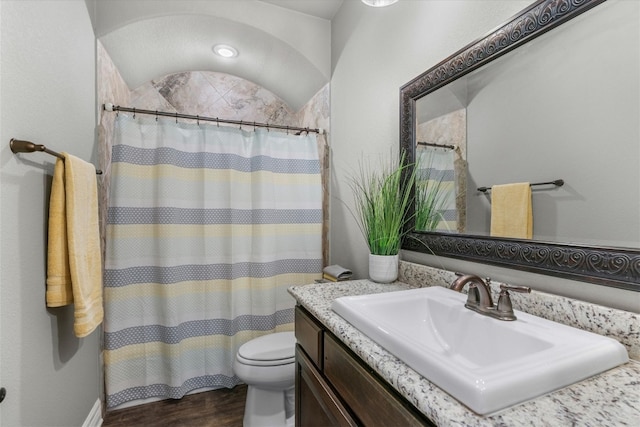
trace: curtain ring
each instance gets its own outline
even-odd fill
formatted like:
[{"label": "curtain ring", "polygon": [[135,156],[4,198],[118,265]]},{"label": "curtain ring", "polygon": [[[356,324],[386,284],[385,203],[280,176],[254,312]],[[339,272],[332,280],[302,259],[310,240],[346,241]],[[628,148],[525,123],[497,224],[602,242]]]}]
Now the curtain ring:
[{"label": "curtain ring", "polygon": [[199,115],[195,116],[197,117],[197,126],[200,126],[199,119]]},{"label": "curtain ring", "polygon": [[133,111],[133,117],[135,120],[136,114],[136,109],[134,106]]},{"label": "curtain ring", "polygon": [[253,130],[255,133],[256,129],[256,123],[254,120],[253,125]]},{"label": "curtain ring", "polygon": [[218,117],[216,117],[216,122],[218,128],[219,126],[219,121]]},{"label": "curtain ring", "polygon": [[177,125],[178,123],[178,114],[176,111],[175,115],[175,119]]},{"label": "curtain ring", "polygon": [[289,135],[289,126],[287,126],[286,130],[287,128],[287,135]]},{"label": "curtain ring", "polygon": [[155,119],[156,123],[158,120],[158,110],[156,110]]},{"label": "curtain ring", "polygon": [[240,122],[239,129],[242,130],[242,126],[243,122],[242,119]]}]

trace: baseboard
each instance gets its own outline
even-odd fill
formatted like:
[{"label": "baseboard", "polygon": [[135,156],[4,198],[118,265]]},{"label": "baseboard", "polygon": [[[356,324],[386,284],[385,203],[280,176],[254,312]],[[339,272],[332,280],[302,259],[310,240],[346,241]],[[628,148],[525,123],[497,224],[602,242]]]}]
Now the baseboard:
[{"label": "baseboard", "polygon": [[98,399],[95,403],[86,419],[81,427],[101,427],[103,422],[102,415],[102,409],[100,400]]}]

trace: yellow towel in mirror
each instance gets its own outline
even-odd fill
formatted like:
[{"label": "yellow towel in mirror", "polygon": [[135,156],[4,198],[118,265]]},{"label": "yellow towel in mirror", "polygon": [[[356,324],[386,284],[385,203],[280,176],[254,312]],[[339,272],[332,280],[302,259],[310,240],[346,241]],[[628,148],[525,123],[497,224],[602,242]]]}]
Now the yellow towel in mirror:
[{"label": "yellow towel in mirror", "polygon": [[531,188],[530,183],[526,182],[524,183],[518,183],[493,186],[491,190],[491,236],[527,239],[533,238],[533,224],[532,211]]}]

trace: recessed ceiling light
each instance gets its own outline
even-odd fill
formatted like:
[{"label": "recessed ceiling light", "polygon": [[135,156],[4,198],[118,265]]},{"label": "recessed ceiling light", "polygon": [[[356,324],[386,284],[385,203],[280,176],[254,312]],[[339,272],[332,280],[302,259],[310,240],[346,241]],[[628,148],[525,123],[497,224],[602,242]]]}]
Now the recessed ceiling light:
[{"label": "recessed ceiling light", "polygon": [[222,57],[227,58],[233,58],[238,56],[238,51],[234,48],[231,46],[223,44],[218,44],[212,47],[212,49],[214,53]]},{"label": "recessed ceiling light", "polygon": [[390,5],[395,3],[399,0],[362,0],[363,3],[369,6],[376,7],[382,7]]}]

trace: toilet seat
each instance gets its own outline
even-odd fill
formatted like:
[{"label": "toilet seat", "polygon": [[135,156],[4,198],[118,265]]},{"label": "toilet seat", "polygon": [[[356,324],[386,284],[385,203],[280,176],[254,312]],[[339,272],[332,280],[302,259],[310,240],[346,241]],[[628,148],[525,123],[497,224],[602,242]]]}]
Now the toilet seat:
[{"label": "toilet seat", "polygon": [[241,346],[238,351],[236,358],[238,362],[246,365],[259,366],[275,366],[291,364],[295,362],[295,345],[296,341],[294,332],[280,332],[266,335],[253,339]]}]

